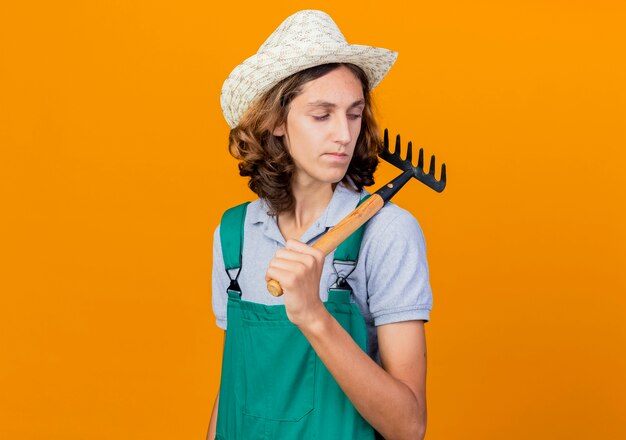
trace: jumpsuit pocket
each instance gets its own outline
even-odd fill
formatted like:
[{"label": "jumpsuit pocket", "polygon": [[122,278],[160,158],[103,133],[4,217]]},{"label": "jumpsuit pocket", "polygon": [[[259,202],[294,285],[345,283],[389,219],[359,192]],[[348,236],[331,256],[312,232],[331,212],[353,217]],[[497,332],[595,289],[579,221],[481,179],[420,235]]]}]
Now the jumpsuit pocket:
[{"label": "jumpsuit pocket", "polygon": [[258,321],[243,319],[242,323],[244,370],[244,395],[243,412],[250,416],[279,421],[298,421],[314,409],[316,355],[309,342],[295,325],[288,321]]}]

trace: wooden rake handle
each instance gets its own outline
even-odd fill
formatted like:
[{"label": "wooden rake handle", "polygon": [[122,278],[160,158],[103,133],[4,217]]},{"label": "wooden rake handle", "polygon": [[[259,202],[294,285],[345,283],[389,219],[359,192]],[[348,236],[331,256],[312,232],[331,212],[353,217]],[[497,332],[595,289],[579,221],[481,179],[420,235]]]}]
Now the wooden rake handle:
[{"label": "wooden rake handle", "polygon": [[[374,193],[347,216],[317,241],[313,246],[328,255],[334,250],[346,239],[360,227],[376,214],[385,205],[385,200],[379,195]],[[267,289],[273,296],[278,297],[282,295],[283,291],[277,280],[270,280],[267,284]]]},{"label": "wooden rake handle", "polygon": [[[446,185],[446,172],[445,163],[442,166],[440,181],[435,180],[435,156],[433,155],[430,164],[430,168],[427,174],[423,172],[423,149],[420,150],[417,168],[412,163],[412,143],[408,143],[406,158],[401,159],[401,145],[400,136],[396,136],[396,146],[393,154],[389,148],[389,136],[386,128],[383,143],[384,151],[379,156],[404,172],[398,176],[373,194],[321,238],[312,246],[323,251],[326,256],[335,249],[354,232],[376,214],[384,205],[388,201],[412,178],[415,178],[436,191],[441,193]],[[282,295],[283,291],[279,283],[275,280],[270,280],[267,285],[267,289],[272,295],[277,297]]]}]

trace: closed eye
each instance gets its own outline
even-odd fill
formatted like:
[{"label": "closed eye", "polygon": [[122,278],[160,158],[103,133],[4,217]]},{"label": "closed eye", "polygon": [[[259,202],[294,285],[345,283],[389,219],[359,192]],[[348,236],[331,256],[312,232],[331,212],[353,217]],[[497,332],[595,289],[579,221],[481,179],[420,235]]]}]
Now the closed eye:
[{"label": "closed eye", "polygon": [[317,115],[313,115],[313,117],[315,120],[322,121],[328,119],[329,115],[330,114],[327,114],[319,116]]}]

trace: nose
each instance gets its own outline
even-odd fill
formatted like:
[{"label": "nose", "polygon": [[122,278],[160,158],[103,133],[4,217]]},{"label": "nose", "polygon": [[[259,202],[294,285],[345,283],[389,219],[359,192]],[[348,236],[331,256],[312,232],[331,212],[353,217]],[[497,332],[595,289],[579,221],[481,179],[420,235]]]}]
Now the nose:
[{"label": "nose", "polygon": [[335,123],[334,132],[335,142],[342,145],[348,145],[351,141],[352,136],[351,134],[349,121],[347,117],[345,115],[335,118]]}]

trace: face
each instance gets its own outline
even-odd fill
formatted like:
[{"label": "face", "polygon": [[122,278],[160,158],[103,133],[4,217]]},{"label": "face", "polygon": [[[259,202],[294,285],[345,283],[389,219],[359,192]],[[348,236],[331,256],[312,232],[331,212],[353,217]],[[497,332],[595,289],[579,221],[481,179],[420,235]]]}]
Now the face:
[{"label": "face", "polygon": [[286,123],[275,129],[274,135],[282,136],[296,166],[295,179],[297,183],[305,186],[322,183],[334,184],[342,180],[348,169],[361,128],[361,116],[365,106],[362,85],[359,79],[344,65],[322,76],[305,84],[301,93],[291,101]]}]

